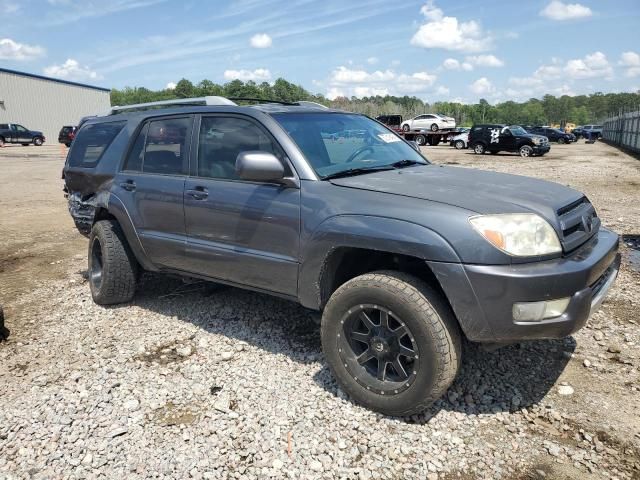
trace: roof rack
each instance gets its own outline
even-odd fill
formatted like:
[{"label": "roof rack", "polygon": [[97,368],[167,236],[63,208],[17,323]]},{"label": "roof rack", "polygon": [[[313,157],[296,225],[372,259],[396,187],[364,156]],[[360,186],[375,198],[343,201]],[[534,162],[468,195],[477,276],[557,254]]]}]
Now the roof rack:
[{"label": "roof rack", "polygon": [[285,105],[294,106],[298,105],[298,102],[291,102],[276,100],[265,99],[248,97],[229,97],[229,100],[236,101],[250,101],[262,103],[269,103]]},{"label": "roof rack", "polygon": [[128,111],[152,109],[156,107],[175,106],[179,106],[202,105],[206,106],[219,105],[236,105],[236,103],[229,99],[219,96],[204,96],[206,97],[186,98],[160,101],[121,106],[117,106],[111,107],[108,111],[98,116],[107,116]]},{"label": "roof rack", "polygon": [[234,100],[241,101],[251,101],[261,103],[286,105],[287,106],[302,106],[310,108],[317,108],[326,109],[327,107],[319,103],[307,101],[288,102],[284,101],[245,97],[233,97],[227,98],[219,96],[207,96],[203,97],[175,99],[120,106],[115,106],[96,116],[108,116],[130,111],[141,111],[161,107],[203,105],[203,106],[228,105],[237,106]]}]

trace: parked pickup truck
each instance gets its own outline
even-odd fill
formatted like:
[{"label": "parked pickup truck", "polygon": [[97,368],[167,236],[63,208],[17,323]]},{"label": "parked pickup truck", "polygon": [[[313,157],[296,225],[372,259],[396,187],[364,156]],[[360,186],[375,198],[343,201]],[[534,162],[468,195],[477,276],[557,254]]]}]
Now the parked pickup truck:
[{"label": "parked pickup truck", "polygon": [[93,301],[105,305],[132,301],[140,272],[147,270],[210,280],[289,299],[322,314],[320,333],[325,358],[341,388],[358,402],[385,414],[404,416],[423,410],[447,391],[460,367],[463,339],[493,345],[537,339],[562,338],[581,328],[599,307],[619,270],[618,235],[602,226],[595,209],[584,194],[558,183],[488,171],[431,164],[414,146],[383,125],[363,115],[330,109],[305,102],[274,102],[242,107],[222,97],[206,97],[112,109],[109,114],[88,119],[80,128],[70,148],[64,171],[70,213],[79,231],[88,237],[88,279]]},{"label": "parked pickup truck", "polygon": [[30,130],[18,124],[6,123],[8,124],[0,124],[0,146],[2,146],[6,143],[10,143],[21,144],[25,146],[32,144],[40,147],[45,141],[45,137],[41,131]]}]

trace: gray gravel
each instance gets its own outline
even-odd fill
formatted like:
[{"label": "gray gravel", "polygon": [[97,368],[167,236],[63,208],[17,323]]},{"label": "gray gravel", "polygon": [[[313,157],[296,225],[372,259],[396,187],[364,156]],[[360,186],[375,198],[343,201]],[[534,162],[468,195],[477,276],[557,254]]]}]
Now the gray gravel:
[{"label": "gray gravel", "polygon": [[148,275],[133,305],[105,309],[91,303],[87,285],[77,273],[70,284],[57,283],[33,292],[33,297],[48,298],[48,311],[34,319],[30,334],[0,348],[0,471],[10,476],[44,478],[60,477],[195,478],[440,478],[459,472],[487,478],[509,478],[517,474],[551,475],[561,467],[605,478],[630,478],[637,465],[637,441],[624,448],[605,432],[586,431],[554,402],[573,386],[555,384],[577,346],[574,339],[524,344],[489,353],[468,345],[462,373],[446,396],[423,415],[405,419],[389,419],[353,404],[334,383],[322,359],[315,317],[294,304],[252,293],[200,283],[184,285],[180,281]]}]

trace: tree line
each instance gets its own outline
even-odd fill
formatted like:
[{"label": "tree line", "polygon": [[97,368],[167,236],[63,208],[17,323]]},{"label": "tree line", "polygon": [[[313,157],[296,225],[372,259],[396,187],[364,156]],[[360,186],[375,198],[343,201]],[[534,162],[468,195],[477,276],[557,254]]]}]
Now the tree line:
[{"label": "tree line", "polygon": [[320,94],[312,94],[301,86],[279,78],[274,83],[234,80],[221,85],[206,79],[196,84],[186,79],[180,80],[174,88],[154,91],[143,87],[129,87],[111,90],[111,104],[120,106],[154,101],[215,95],[227,97],[267,99],[291,102],[301,100],[314,101],[330,107],[364,114],[374,117],[384,114],[400,114],[406,119],[424,113],[439,113],[454,117],[459,125],[469,126],[475,123],[500,123],[529,125],[550,124],[564,125],[570,123],[581,125],[601,122],[609,116],[640,108],[640,91],[633,93],[607,93],[597,92],[589,95],[563,96],[544,95],[541,99],[532,98],[524,102],[507,101],[493,105],[483,98],[477,104],[465,104],[454,102],[440,102],[428,103],[414,96],[375,96],[359,98],[353,97],[349,98],[341,97],[331,100]]}]

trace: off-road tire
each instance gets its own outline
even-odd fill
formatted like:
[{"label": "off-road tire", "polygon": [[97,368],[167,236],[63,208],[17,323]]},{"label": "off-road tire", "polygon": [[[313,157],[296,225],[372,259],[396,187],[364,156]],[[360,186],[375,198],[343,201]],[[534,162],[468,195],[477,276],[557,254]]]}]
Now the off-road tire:
[{"label": "off-road tire", "polygon": [[480,143],[476,143],[473,148],[475,154],[483,154],[486,152],[486,148],[484,144]]},{"label": "off-road tire", "polygon": [[[94,302],[101,305],[108,305],[128,302],[134,297],[139,268],[136,260],[127,243],[125,236],[117,222],[109,220],[101,220],[94,224],[89,239],[88,263],[89,269],[89,282]],[[101,258],[101,277],[99,282],[95,279],[94,272],[97,267],[96,248],[100,248]]]},{"label": "off-road tire", "polygon": [[465,145],[463,140],[457,140],[454,145],[456,149],[460,150],[465,148]]},{"label": "off-road tire", "polygon": [[[323,349],[332,372],[341,388],[357,402],[373,410],[392,416],[408,416],[422,411],[443,395],[452,383],[459,369],[461,357],[461,337],[458,324],[450,307],[440,294],[418,278],[402,272],[392,271],[378,271],[359,276],[340,286],[330,298],[323,313],[321,324],[321,333]],[[339,333],[343,331],[343,320],[350,309],[363,303],[381,305],[399,316],[410,330],[419,352],[419,358],[414,366],[417,372],[410,386],[399,393],[384,395],[370,390],[357,381],[345,366],[339,350]]]}]

